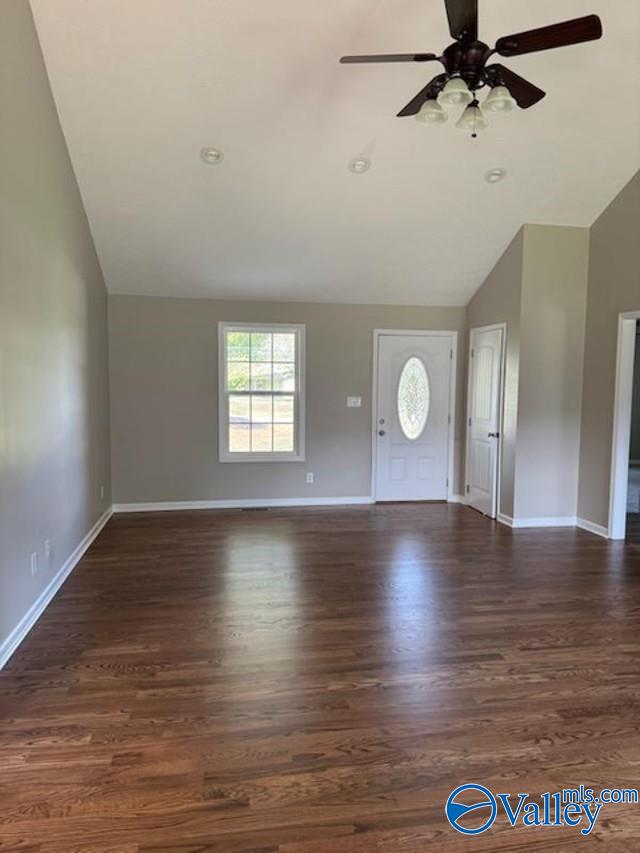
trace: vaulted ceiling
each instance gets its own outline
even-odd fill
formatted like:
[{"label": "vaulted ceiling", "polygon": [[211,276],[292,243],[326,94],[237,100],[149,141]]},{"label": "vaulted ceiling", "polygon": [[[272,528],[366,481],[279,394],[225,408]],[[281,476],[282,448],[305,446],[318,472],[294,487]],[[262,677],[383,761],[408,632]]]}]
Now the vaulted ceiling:
[{"label": "vaulted ceiling", "polygon": [[[591,13],[601,14],[606,32],[602,41],[503,61],[549,93],[546,99],[531,110],[491,118],[490,129],[475,141],[454,127],[454,120],[433,129],[394,115],[438,70],[429,64],[339,66],[341,54],[441,50],[451,41],[441,0],[35,0],[31,2],[59,112],[109,290],[114,293],[367,303],[466,304],[523,222],[589,226],[638,167],[640,156],[640,20],[636,0],[480,0],[480,35],[490,45],[501,35]],[[214,146],[225,153],[222,164],[207,167],[198,156],[203,146]],[[372,169],[359,176],[348,171],[347,162],[361,154],[371,159]],[[489,186],[482,176],[494,166],[508,170],[506,181]]]}]

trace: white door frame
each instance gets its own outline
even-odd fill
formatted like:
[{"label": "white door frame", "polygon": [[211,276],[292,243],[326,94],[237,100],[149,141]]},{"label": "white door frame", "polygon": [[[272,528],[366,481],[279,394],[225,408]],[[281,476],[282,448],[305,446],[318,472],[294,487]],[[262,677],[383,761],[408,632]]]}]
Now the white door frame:
[{"label": "white door frame", "polygon": [[613,426],[608,535],[610,539],[624,540],[626,535],[626,524],[632,409],[636,332],[637,322],[640,318],[640,311],[622,313],[619,315]]},{"label": "white door frame", "polygon": [[469,427],[469,416],[472,385],[472,344],[473,332],[502,330],[502,348],[500,368],[500,380],[498,410],[498,428],[499,434],[497,450],[497,461],[496,484],[493,505],[493,518],[497,519],[500,509],[503,441],[504,433],[504,411],[506,368],[507,338],[507,326],[506,322],[473,327],[469,329],[468,350],[468,373],[465,428],[465,466],[464,499],[466,503],[468,494],[470,467],[470,447],[471,431]]},{"label": "white door frame", "polygon": [[451,502],[456,499],[454,479],[455,467],[456,391],[458,336],[458,331],[396,329],[373,329],[373,336],[372,407],[371,414],[371,437],[372,453],[371,476],[371,495],[375,503],[377,494],[377,454],[378,444],[377,439],[378,375],[379,360],[378,353],[380,337],[387,336],[449,337],[451,341],[451,369],[449,395],[448,458],[447,471],[447,500]]}]

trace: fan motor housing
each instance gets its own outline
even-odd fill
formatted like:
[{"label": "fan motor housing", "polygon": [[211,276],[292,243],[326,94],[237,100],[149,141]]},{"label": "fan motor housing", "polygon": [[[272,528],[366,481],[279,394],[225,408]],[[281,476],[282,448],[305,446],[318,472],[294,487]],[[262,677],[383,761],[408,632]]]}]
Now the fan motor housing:
[{"label": "fan motor housing", "polygon": [[449,75],[456,75],[461,77],[473,91],[484,84],[484,67],[493,52],[485,43],[476,40],[470,42],[458,41],[453,43],[444,51],[443,58],[444,64]]}]

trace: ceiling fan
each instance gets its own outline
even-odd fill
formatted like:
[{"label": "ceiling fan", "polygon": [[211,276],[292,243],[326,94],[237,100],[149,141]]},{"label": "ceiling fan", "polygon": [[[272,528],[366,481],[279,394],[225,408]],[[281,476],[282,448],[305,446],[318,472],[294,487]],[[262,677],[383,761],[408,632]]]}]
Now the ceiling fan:
[{"label": "ceiling fan", "polygon": [[500,38],[493,49],[478,39],[478,0],[445,0],[450,32],[455,41],[439,56],[433,53],[396,54],[341,57],[340,63],[419,62],[438,61],[444,66],[445,72],[435,77],[398,113],[398,117],[413,116],[426,124],[437,124],[448,120],[443,106],[465,105],[466,109],[457,124],[461,129],[470,131],[474,137],[487,126],[486,118],[476,96],[479,89],[489,87],[491,91],[482,106],[487,110],[497,112],[510,112],[516,105],[527,110],[545,97],[545,92],[499,63],[487,64],[492,56],[510,57],[599,39],[603,32],[601,20],[596,14]]}]

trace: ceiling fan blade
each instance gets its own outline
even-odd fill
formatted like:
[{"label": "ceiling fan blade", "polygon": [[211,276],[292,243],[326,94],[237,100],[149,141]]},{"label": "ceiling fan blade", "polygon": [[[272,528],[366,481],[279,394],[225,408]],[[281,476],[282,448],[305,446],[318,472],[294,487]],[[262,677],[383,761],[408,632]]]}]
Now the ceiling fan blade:
[{"label": "ceiling fan blade", "polygon": [[603,33],[602,22],[596,14],[568,21],[545,27],[500,38],[496,44],[496,52],[502,56],[508,57],[572,45],[599,39]]},{"label": "ceiling fan blade", "polygon": [[478,0],[445,0],[447,15],[451,34],[454,39],[458,39],[465,37],[471,40],[476,40],[478,35]]},{"label": "ceiling fan blade", "polygon": [[520,108],[527,109],[533,106],[546,96],[545,92],[501,64],[492,64],[485,69],[488,81],[491,86],[502,85],[507,87]]},{"label": "ceiling fan blade", "polygon": [[437,76],[414,97],[397,115],[399,117],[405,117],[415,115],[419,113],[422,106],[426,101],[432,98],[436,98],[439,93],[445,85],[447,78],[447,74],[442,74]]},{"label": "ceiling fan blade", "polygon": [[367,63],[409,62],[425,62],[439,59],[434,53],[414,53],[412,54],[369,55],[357,56],[342,56],[339,62],[344,64]]}]

